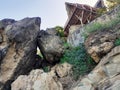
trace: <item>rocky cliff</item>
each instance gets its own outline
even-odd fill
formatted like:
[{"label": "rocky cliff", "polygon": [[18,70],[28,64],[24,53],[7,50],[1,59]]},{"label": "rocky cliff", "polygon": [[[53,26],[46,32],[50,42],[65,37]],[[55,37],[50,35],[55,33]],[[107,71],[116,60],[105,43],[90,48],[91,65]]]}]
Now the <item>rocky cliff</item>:
[{"label": "rocky cliff", "polygon": [[43,61],[47,63],[47,61],[52,64],[59,61],[59,56],[60,58],[63,52],[63,47],[61,39],[57,36],[48,34],[46,31],[40,31],[40,28],[41,20],[39,17],[35,17],[33,18],[25,18],[19,21],[17,21],[10,19],[5,19],[0,21],[1,24],[0,29],[0,39],[1,37],[0,46],[0,90],[10,90],[11,88],[11,83],[20,75],[25,75],[29,74],[30,71],[35,68],[40,68],[42,60],[42,59],[40,60],[39,56],[36,55],[37,51],[37,47],[39,47],[41,52],[42,52],[44,59]]},{"label": "rocky cliff", "polygon": [[[40,30],[41,21],[40,17],[26,18],[18,21],[11,19],[5,19],[0,21],[0,90],[120,90],[120,22],[116,14],[119,8],[120,7],[116,7],[113,11],[109,12],[108,17],[112,19],[112,16],[117,17],[118,20],[116,20],[111,24],[104,24],[109,26],[107,28],[103,28],[104,25],[96,28],[98,29],[94,31],[92,27],[93,32],[89,32],[85,40],[84,45],[74,48],[70,46],[64,45],[60,37],[55,34],[56,32],[54,28],[49,29],[45,30]],[[76,74],[80,76],[75,80],[72,74]],[[37,47],[42,54],[37,55]],[[87,27],[95,24],[92,23],[86,26]],[[103,18],[106,14],[102,16]],[[93,69],[94,65],[96,67]],[[70,57],[75,56],[72,58]],[[91,56],[92,58],[88,57]]]}]

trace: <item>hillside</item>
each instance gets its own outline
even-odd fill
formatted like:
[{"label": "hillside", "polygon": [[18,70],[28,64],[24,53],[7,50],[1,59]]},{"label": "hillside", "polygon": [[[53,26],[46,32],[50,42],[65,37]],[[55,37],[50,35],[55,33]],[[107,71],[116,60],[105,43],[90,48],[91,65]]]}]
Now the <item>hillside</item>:
[{"label": "hillside", "polygon": [[[67,41],[65,36],[64,38],[63,32],[58,30],[61,27],[57,27],[58,31],[54,28],[50,28],[46,30],[40,30],[41,18],[39,17],[27,18],[17,21],[13,19],[4,19],[0,21],[0,90],[120,90],[120,6],[114,7],[114,9],[99,17],[90,23],[81,27],[75,31],[69,34]],[[70,37],[74,37],[76,36],[79,43],[75,40]],[[76,34],[79,30],[80,32]],[[80,42],[81,38],[83,40]],[[39,53],[36,52],[39,51]]]}]

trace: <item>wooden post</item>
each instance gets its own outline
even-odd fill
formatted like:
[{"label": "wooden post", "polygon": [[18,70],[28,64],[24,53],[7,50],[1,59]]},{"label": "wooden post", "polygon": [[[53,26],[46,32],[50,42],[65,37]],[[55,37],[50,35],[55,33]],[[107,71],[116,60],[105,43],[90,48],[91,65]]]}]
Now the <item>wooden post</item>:
[{"label": "wooden post", "polygon": [[83,9],[81,17],[76,15],[75,15],[80,21],[83,28],[84,23],[83,25],[83,19],[84,11]]}]

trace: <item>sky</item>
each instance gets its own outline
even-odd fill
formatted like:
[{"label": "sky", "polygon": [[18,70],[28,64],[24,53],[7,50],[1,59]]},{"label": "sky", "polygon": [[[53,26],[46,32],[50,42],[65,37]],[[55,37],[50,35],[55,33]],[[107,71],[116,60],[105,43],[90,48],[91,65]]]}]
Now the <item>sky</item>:
[{"label": "sky", "polygon": [[57,25],[65,27],[64,26],[64,25],[67,19],[67,14],[65,6],[65,2],[77,3],[86,4],[91,6],[95,6],[93,5],[95,4],[97,0],[0,0],[0,20],[2,19],[9,18],[17,20],[20,20],[26,17],[41,17],[41,29],[51,28],[57,26]]}]

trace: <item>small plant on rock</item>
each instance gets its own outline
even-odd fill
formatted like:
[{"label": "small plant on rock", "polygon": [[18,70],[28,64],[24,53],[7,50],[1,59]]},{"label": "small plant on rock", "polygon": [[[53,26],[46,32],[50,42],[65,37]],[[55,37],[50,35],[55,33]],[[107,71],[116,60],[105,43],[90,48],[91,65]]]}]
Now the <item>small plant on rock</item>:
[{"label": "small plant on rock", "polygon": [[117,40],[116,38],[115,45],[115,46],[119,46],[120,44],[120,38],[118,38]]},{"label": "small plant on rock", "polygon": [[60,62],[62,63],[67,62],[73,66],[73,69],[72,67],[73,71],[73,77],[76,81],[78,79],[80,75],[84,75],[89,72],[94,68],[95,64],[91,57],[88,55],[83,44],[80,44],[79,46],[75,48],[71,48],[65,51],[64,55],[62,56],[64,57],[62,57]]}]

